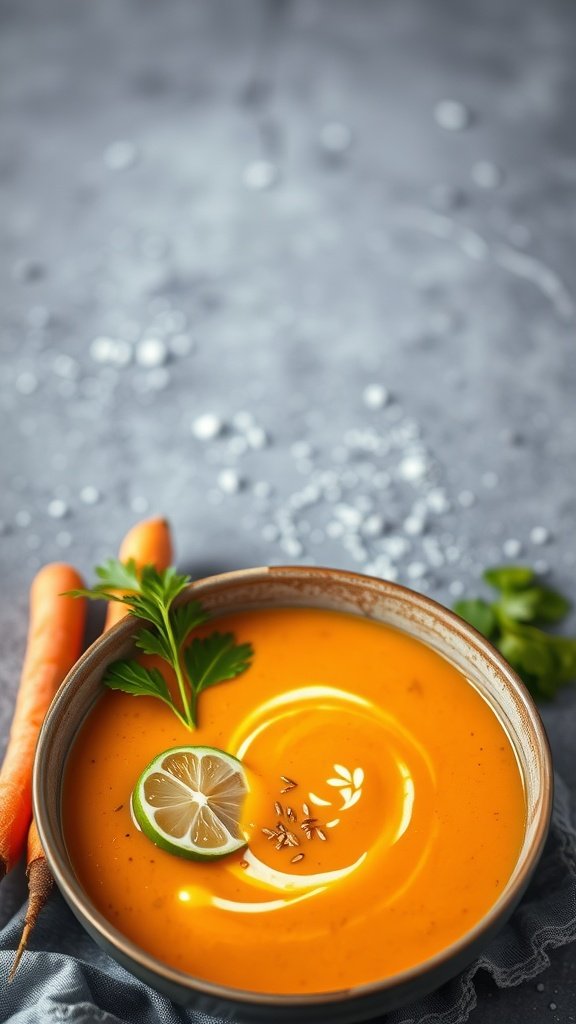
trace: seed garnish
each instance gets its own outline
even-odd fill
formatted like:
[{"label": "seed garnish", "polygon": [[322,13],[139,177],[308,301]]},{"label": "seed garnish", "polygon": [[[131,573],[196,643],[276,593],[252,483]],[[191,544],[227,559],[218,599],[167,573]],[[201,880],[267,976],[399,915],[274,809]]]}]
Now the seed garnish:
[{"label": "seed garnish", "polygon": [[284,788],[282,788],[280,792],[283,794],[288,792],[293,789],[297,787],[298,783],[286,776],[280,776],[281,780],[284,784]]},{"label": "seed garnish", "polygon": [[281,803],[277,800],[274,805],[275,812],[278,816],[282,816],[284,812],[283,813],[283,808]]},{"label": "seed garnish", "polygon": [[296,822],[297,820],[297,816],[293,809],[291,807],[287,807],[287,811],[286,812],[288,819],[292,822]]},{"label": "seed garnish", "polygon": [[320,840],[324,841],[328,840],[326,835],[321,829],[317,828],[316,829],[316,834]]},{"label": "seed garnish", "polygon": [[309,805],[307,803],[303,803],[302,807],[305,817],[309,817],[311,812],[310,811]]},{"label": "seed garnish", "polygon": [[298,853],[293,857],[291,858],[290,863],[297,863],[304,859],[304,853]]}]

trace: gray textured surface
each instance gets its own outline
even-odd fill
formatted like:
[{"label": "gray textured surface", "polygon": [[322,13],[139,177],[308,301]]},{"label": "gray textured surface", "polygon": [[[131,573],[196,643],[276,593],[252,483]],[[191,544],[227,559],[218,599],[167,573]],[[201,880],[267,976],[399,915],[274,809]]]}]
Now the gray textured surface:
[{"label": "gray textured surface", "polygon": [[[25,634],[27,587],[38,564],[65,557],[85,571],[115,548],[125,528],[146,511],[167,513],[174,524],[180,563],[195,572],[303,558],[326,564],[391,573],[450,603],[459,584],[474,591],[482,566],[504,558],[503,544],[519,541],[522,559],[547,562],[553,579],[576,599],[574,535],[576,224],[576,133],[574,123],[576,8],[563,2],[355,2],[103,2],[13,2],[0,3],[0,54],[4,140],[0,154],[2,196],[1,409],[2,417],[0,738],[6,735]],[[503,993],[483,984],[477,1020],[572,1020],[576,1015],[574,952],[555,953],[543,994],[531,985]],[[569,691],[544,712],[558,767],[575,790],[576,693]],[[471,123],[460,133],[439,128],[433,109],[444,98],[466,103]],[[196,440],[190,424],[205,411],[219,414],[228,430],[213,443]],[[148,369],[137,362],[139,340],[157,337],[171,353],[165,365]],[[325,126],[336,120],[351,129],[351,145],[342,153],[327,152]],[[94,338],[114,338],[112,353],[131,361],[119,367],[95,360]],[[368,408],[362,393],[377,382],[392,396],[382,409]],[[489,189],[477,184],[485,160],[502,170],[501,181]],[[243,484],[237,494],[221,490],[219,472],[236,468]],[[361,537],[370,514],[384,517],[383,535]],[[551,531],[544,547],[529,539],[537,525]],[[98,503],[85,504],[87,486],[99,489]],[[258,173],[271,173],[270,188],[258,189]],[[269,443],[240,416],[250,412]]]}]

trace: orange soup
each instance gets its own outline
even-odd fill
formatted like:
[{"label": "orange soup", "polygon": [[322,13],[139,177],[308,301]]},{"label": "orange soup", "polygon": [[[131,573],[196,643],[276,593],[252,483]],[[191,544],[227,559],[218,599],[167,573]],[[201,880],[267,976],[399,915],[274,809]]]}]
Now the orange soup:
[{"label": "orange soup", "polygon": [[[511,742],[488,704],[460,672],[432,650],[402,632],[362,618],[329,611],[291,608],[243,612],[218,619],[218,627],[254,645],[253,665],[240,677],[203,693],[199,728],[190,733],[159,700],[106,691],[89,715],[70,754],[64,782],[63,808],[65,836],[77,877],[95,906],[128,938],[160,960],[198,978],[247,990],[272,993],[322,992],[379,980],[426,960],[469,931],[498,898],[515,865],[523,837],[525,804],[522,780]],[[243,760],[249,784],[241,825],[248,846],[228,857],[208,862],[190,861],[160,850],[133,825],[129,796],[143,768],[161,751],[181,745],[206,745],[228,751]],[[282,825],[298,839],[298,847],[269,840]]]}]

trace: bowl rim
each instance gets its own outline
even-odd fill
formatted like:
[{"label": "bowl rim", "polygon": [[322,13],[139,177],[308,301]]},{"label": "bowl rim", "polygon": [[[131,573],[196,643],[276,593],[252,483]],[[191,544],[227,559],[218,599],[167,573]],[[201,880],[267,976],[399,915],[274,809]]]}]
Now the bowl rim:
[{"label": "bowl rim", "polygon": [[44,810],[43,786],[46,752],[58,706],[80,676],[96,668],[104,652],[134,631],[134,621],[130,616],[120,621],[91,644],[68,673],[54,698],[43,723],[37,744],[33,775],[33,811],[42,845],[57,885],[79,919],[102,937],[122,959],[135,962],[143,972],[160,977],[171,986],[233,1003],[281,1008],[333,1003],[359,999],[406,986],[465,954],[485,932],[489,934],[499,918],[512,911],[521,897],[540,858],[549,830],[553,798],[553,764],[548,738],[538,710],[525,685],[496,648],[470,624],[436,600],[395,582],[347,570],[313,566],[264,566],[229,571],[191,581],[184,594],[194,595],[197,590],[253,581],[296,579],[339,582],[375,590],[382,596],[397,596],[415,610],[428,613],[490,663],[506,686],[512,689],[525,710],[536,739],[539,756],[542,796],[532,838],[519,871],[515,870],[499,897],[482,918],[458,939],[431,957],[384,979],[335,990],[310,993],[269,993],[246,990],[197,978],[160,961],[130,940],[96,909],[75,876],[70,862],[60,858],[54,843],[53,833]]}]

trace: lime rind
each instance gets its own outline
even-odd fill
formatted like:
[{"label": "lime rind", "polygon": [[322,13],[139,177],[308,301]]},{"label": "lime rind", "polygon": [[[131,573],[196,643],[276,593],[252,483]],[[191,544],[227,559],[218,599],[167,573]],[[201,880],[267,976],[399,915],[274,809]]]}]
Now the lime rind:
[{"label": "lime rind", "polygon": [[237,851],[247,845],[239,827],[242,805],[248,788],[245,773],[240,761],[232,755],[211,747],[175,747],[158,754],[144,770],[137,782],[132,795],[131,806],[135,823],[154,844],[170,853],[194,860],[208,860],[222,857]]}]

